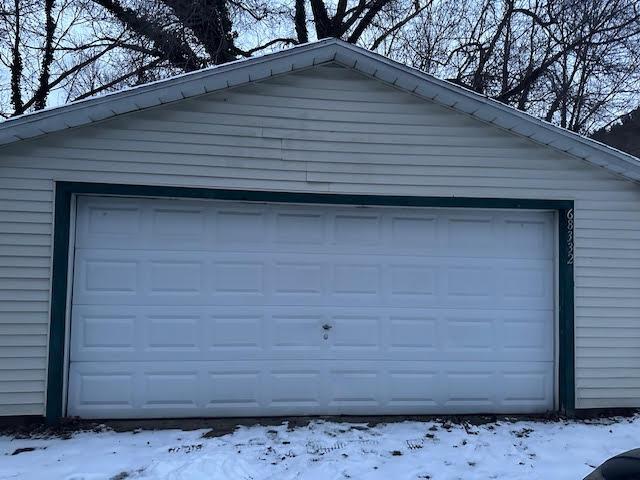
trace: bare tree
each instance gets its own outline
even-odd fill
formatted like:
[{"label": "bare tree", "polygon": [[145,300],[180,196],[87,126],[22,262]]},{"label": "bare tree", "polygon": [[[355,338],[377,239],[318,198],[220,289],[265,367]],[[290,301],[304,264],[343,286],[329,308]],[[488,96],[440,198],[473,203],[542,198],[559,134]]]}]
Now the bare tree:
[{"label": "bare tree", "polygon": [[23,65],[21,49],[22,31],[22,14],[23,16],[22,6],[19,0],[14,0],[13,11],[6,13],[3,17],[9,25],[4,31],[9,31],[13,30],[13,40],[10,47],[11,53],[11,60],[9,64],[11,75],[11,103],[16,113],[21,113],[25,110],[22,98],[22,81]]},{"label": "bare tree", "polygon": [[[308,42],[308,22],[312,26],[318,39],[330,37],[341,38],[350,43],[358,43],[367,31],[376,30],[377,34],[368,47],[376,49],[385,38],[404,26],[426,8],[430,1],[416,0],[408,2],[401,0],[360,0],[356,2],[345,0],[339,0],[335,2],[328,2],[324,0],[295,0],[295,12],[294,16],[298,43]],[[307,20],[307,5],[312,16]]]},{"label": "bare tree", "polygon": [[21,114],[31,109],[37,110],[44,108],[50,95],[68,87],[70,81],[79,71],[96,62],[119,45],[119,41],[102,44],[86,35],[78,35],[80,30],[87,30],[89,19],[81,6],[72,0],[13,0],[12,8],[4,9],[0,18],[0,31],[7,33],[0,38],[0,64],[9,71],[10,81],[9,102],[5,103],[0,100],[0,114],[4,117]]},{"label": "bare tree", "polygon": [[575,131],[586,132],[611,115],[617,115],[615,105],[639,93],[634,87],[640,79],[638,56],[640,44],[640,7],[637,0],[468,0],[456,1],[442,0],[429,6],[415,24],[398,32],[392,46],[389,41],[385,46],[387,53],[483,94],[543,117]]},{"label": "bare tree", "polygon": [[629,102],[638,102],[640,75],[640,2],[636,0],[5,0],[0,11],[0,77],[8,80],[0,85],[0,113],[7,117],[51,104],[80,99],[104,92],[271,51],[318,38],[335,37],[369,48],[575,131],[588,132],[618,116]]}]

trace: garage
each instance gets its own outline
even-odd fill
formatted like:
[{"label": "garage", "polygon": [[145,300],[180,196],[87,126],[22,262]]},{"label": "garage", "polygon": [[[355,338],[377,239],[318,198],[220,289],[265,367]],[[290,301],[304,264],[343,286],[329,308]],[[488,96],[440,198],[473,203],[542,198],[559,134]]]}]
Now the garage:
[{"label": "garage", "polygon": [[554,408],[554,244],[555,214],[546,211],[377,207],[77,196],[76,211],[67,414],[87,418],[140,418],[213,416],[544,412]]},{"label": "garage", "polygon": [[583,414],[591,409],[640,408],[640,340],[639,159],[338,39],[324,40],[8,119],[0,125],[0,417],[41,417],[53,424],[66,417],[105,419],[322,415],[540,413]]}]

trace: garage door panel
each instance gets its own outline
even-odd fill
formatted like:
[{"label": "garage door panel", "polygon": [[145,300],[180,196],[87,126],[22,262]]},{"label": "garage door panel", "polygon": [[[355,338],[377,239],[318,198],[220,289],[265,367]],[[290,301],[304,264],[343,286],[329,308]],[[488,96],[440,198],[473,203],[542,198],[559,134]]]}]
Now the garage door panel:
[{"label": "garage door panel", "polygon": [[554,360],[554,294],[553,215],[544,212],[258,204],[208,201],[80,197],[78,207],[70,340],[69,414],[92,418],[223,416],[251,415],[536,412],[553,408]]},{"label": "garage door panel", "polygon": [[361,306],[420,307],[492,308],[497,305],[506,308],[550,308],[553,301],[553,260],[520,259],[515,265],[513,260],[454,257],[410,257],[395,255],[358,255],[316,254],[310,261],[310,254],[194,252],[129,250],[80,249],[76,251],[74,283],[74,304],[89,305],[117,303],[121,305],[314,305]]},{"label": "garage door panel", "polygon": [[271,408],[278,409],[284,409],[289,411],[293,408],[318,409],[326,400],[326,383],[322,368],[317,367],[308,369],[290,366],[279,369],[274,369],[268,377],[267,383],[270,394],[270,402]]},{"label": "garage door panel", "polygon": [[[74,361],[112,361],[114,353],[121,360],[164,360],[169,354],[174,360],[277,359],[291,359],[297,361],[324,359],[434,360],[503,361],[516,358],[522,361],[553,361],[553,324],[546,320],[552,313],[509,309],[495,310],[403,308],[383,315],[378,307],[308,307],[294,306],[244,307],[240,313],[238,307],[124,306],[76,306],[73,313],[73,329],[71,337],[71,355]],[[323,328],[324,324],[331,328],[327,333]]]},{"label": "garage door panel", "polygon": [[529,302],[527,305],[533,306],[533,302],[538,301],[540,306],[549,306],[549,301],[553,296],[554,287],[553,276],[553,264],[551,261],[543,262],[522,262],[516,267],[505,267],[500,273],[498,280],[501,284],[499,285],[498,290],[505,298],[503,300],[505,306],[515,305],[523,306],[523,301]]},{"label": "garage door panel", "polygon": [[504,248],[507,255],[522,258],[551,258],[554,250],[554,236],[549,234],[553,228],[553,217],[549,215],[541,217],[522,217],[519,212],[516,214],[507,214],[504,218]]},{"label": "garage door panel", "polygon": [[[447,246],[447,250],[456,252],[465,251],[472,255],[490,254],[497,251],[504,239],[496,240],[496,234],[497,226],[495,220],[495,216],[486,212],[475,213],[469,212],[463,213],[456,213],[446,218],[446,226],[444,230]],[[472,231],[474,235],[468,235]]]},{"label": "garage door panel", "polygon": [[497,409],[506,413],[521,412],[524,407],[531,412],[544,412],[553,396],[553,378],[545,367],[522,363],[497,363],[490,369],[482,365],[469,365],[462,362],[396,362],[381,369],[376,361],[354,361],[346,365],[342,362],[327,360],[312,365],[292,364],[286,361],[273,361],[267,366],[262,362],[240,361],[213,362],[143,362],[99,363],[83,362],[72,365],[69,381],[69,414],[90,418],[126,418],[133,414],[142,418],[207,416],[212,414],[224,416],[251,415],[362,414],[364,409],[381,414],[417,414],[426,411],[457,413],[493,412]]},{"label": "garage door panel", "polygon": [[388,237],[389,243],[399,252],[422,254],[437,251],[441,241],[438,234],[438,219],[437,215],[428,215],[416,213],[404,212],[392,216],[389,221],[390,225]]},{"label": "garage door panel", "polygon": [[500,380],[504,383],[503,387],[504,391],[503,404],[514,406],[520,406],[530,404],[545,405],[552,394],[553,390],[553,384],[552,379],[543,368],[538,371],[517,371],[513,372],[505,371]]},{"label": "garage door panel", "polygon": [[424,369],[419,369],[414,366],[410,366],[390,368],[387,376],[384,380],[388,386],[387,404],[389,409],[426,407],[430,409],[439,410],[447,399],[447,393],[442,389],[441,384],[443,377],[438,370],[435,365],[425,365]]},{"label": "garage door panel", "polygon": [[93,199],[86,198],[81,208],[77,208],[76,237],[75,241],[77,247],[81,248],[86,245],[95,248],[105,247],[109,248],[124,242],[130,242],[135,239],[139,245],[142,241],[142,230],[143,206],[134,200],[128,199],[115,199],[106,203],[99,198]]},{"label": "garage door panel", "polygon": [[275,223],[274,227],[275,231],[275,243],[291,246],[293,248],[302,248],[306,249],[311,247],[325,244],[328,235],[326,215],[316,209],[308,211],[301,209],[296,209],[287,211],[286,207],[281,211],[276,213]]},{"label": "garage door panel", "polygon": [[175,315],[163,315],[147,316],[145,328],[143,333],[147,350],[165,353],[181,351],[182,352],[196,352],[201,350],[199,335],[201,318],[197,316],[187,316],[183,314]]},{"label": "garage door panel", "polygon": [[135,355],[139,347],[139,340],[144,327],[135,313],[118,307],[104,308],[91,308],[87,309],[76,307],[73,313],[73,326],[70,343],[71,355],[74,359],[93,358],[107,358],[116,353],[120,356],[130,353]]},{"label": "garage door panel", "polygon": [[388,254],[390,250],[400,255],[455,256],[514,258],[553,258],[553,235],[549,235],[553,222],[553,215],[518,210],[516,214],[506,211],[495,211],[440,209],[356,207],[342,206],[314,206],[211,202],[155,199],[144,201],[112,197],[83,197],[79,208],[76,246],[92,248],[190,251],[195,250],[237,252],[239,241],[243,252],[283,252],[350,254]]},{"label": "garage door panel", "polygon": [[83,295],[93,295],[96,299],[103,298],[103,303],[109,303],[113,297],[136,297],[141,290],[139,280],[139,262],[134,256],[110,255],[96,255],[84,259],[81,253],[76,259],[76,274],[74,278],[74,295],[77,291],[77,300],[81,302]]}]

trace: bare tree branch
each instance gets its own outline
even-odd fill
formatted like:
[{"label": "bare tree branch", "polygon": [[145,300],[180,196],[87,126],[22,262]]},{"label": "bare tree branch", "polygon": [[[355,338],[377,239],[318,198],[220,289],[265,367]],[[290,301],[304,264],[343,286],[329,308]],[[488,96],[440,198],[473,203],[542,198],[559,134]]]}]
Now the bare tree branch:
[{"label": "bare tree branch", "polygon": [[405,25],[418,16],[431,4],[432,0],[428,0],[428,1],[425,5],[421,6],[416,2],[415,8],[413,12],[400,21],[393,25],[388,28],[375,39],[371,45],[370,50],[376,50],[388,37],[405,26]]},{"label": "bare tree branch", "polygon": [[294,45],[298,43],[297,39],[289,38],[278,38],[271,40],[264,44],[245,51],[237,48],[235,50],[243,56],[248,57],[252,56],[255,53],[261,51],[270,47],[276,44],[290,45]]},{"label": "bare tree branch", "polygon": [[159,65],[163,61],[160,59],[156,59],[138,68],[116,78],[85,93],[74,98],[73,101],[78,101],[98,94],[120,84],[130,78],[134,77]]},{"label": "bare tree branch", "polygon": [[[75,65],[71,68],[59,74],[55,80],[47,84],[46,90],[50,91],[69,77],[91,64],[104,55],[118,46],[118,43],[109,45],[101,51],[89,57],[83,61]],[[37,98],[35,95],[23,105],[25,110],[36,104]]]},{"label": "bare tree branch", "polygon": [[349,36],[347,41],[351,43],[356,43],[364,32],[370,25],[374,18],[375,18],[385,5],[387,5],[392,0],[375,0],[371,6],[370,5],[366,13],[363,17],[358,23],[354,30]]},{"label": "bare tree branch", "polygon": [[294,19],[295,29],[299,43],[306,43],[309,41],[307,25],[306,24],[306,17],[305,0],[295,0],[295,10]]},{"label": "bare tree branch", "polygon": [[171,8],[182,25],[193,32],[206,51],[212,64],[220,64],[235,60],[236,51],[233,42],[231,23],[225,0],[194,1],[176,0],[162,0],[162,2]]},{"label": "bare tree branch", "polygon": [[203,62],[193,51],[190,46],[180,40],[180,39],[166,31],[152,19],[138,13],[131,9],[123,6],[118,0],[93,0],[111,13],[129,29],[139,35],[147,38],[152,41],[156,49],[162,52],[165,59],[178,68],[188,71],[196,70],[203,66]]},{"label": "bare tree branch", "polygon": [[15,32],[15,37],[12,52],[11,77],[11,100],[14,110],[14,114],[17,115],[24,113],[25,109],[22,99],[21,83],[23,68],[23,64],[20,49],[21,35],[22,37],[21,26],[21,10],[19,0],[14,0],[14,8],[15,24],[14,28]]},{"label": "bare tree branch", "polygon": [[45,0],[44,6],[45,8],[45,36],[43,52],[43,57],[41,65],[41,71],[39,79],[39,85],[37,90],[34,95],[34,106],[36,110],[45,109],[47,97],[50,91],[49,83],[51,66],[54,58],[54,36],[56,28],[56,24],[53,17],[54,0]]}]

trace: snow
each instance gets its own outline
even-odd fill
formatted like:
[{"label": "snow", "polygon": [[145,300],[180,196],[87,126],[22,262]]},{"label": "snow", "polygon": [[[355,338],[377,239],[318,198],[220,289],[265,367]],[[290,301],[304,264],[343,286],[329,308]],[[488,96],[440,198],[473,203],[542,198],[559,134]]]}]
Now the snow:
[{"label": "snow", "polygon": [[628,418],[615,418],[590,421],[501,421],[476,426],[469,424],[452,424],[445,421],[388,423],[370,427],[364,424],[336,423],[315,420],[304,426],[288,429],[287,425],[239,427],[231,434],[215,438],[205,438],[206,429],[192,431],[166,430],[117,433],[107,429],[97,432],[77,432],[69,438],[23,438],[0,437],[0,479],[35,479],[50,478],[70,480],[127,479],[182,479],[267,480],[308,479],[312,480],[355,479],[379,480],[424,479],[442,480],[465,479],[581,479],[607,458],[640,445],[640,416]]}]

